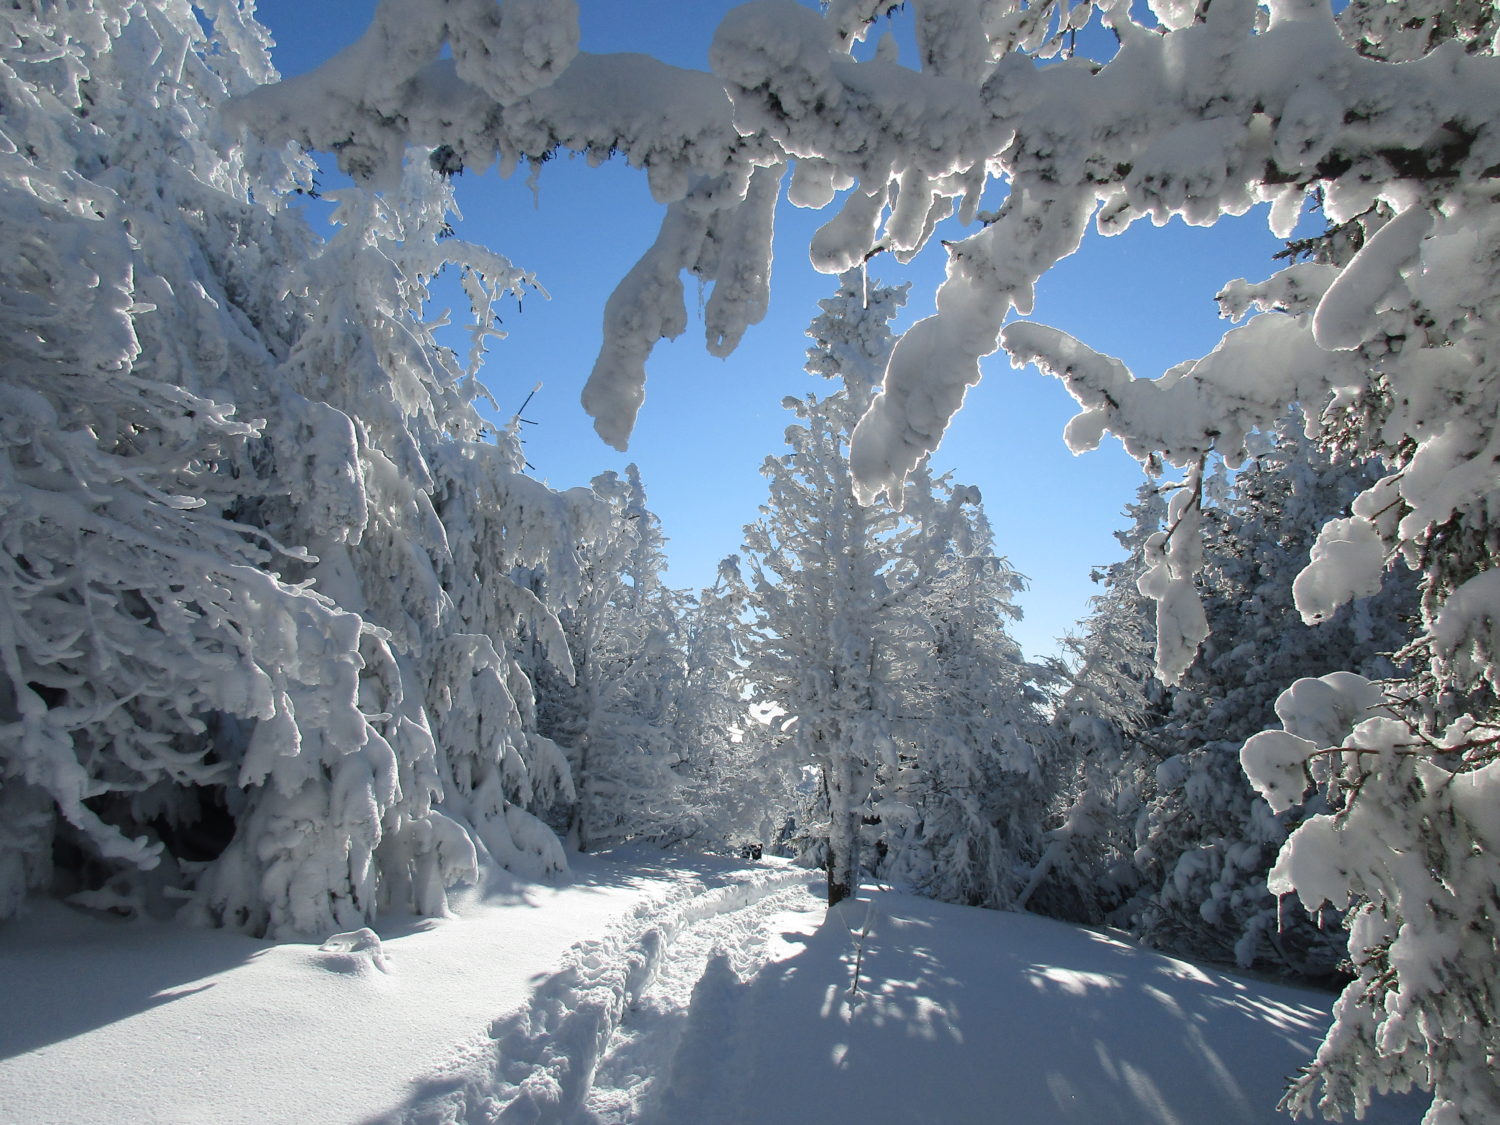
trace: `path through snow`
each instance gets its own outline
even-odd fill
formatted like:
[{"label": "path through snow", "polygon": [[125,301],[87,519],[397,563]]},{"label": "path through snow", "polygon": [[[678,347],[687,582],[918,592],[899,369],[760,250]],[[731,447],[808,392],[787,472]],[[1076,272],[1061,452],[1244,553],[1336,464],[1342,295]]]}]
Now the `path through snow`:
[{"label": "path through snow", "polygon": [[[1030,916],[952,906],[891,892],[871,891],[829,913],[823,909],[821,880],[811,873],[771,862],[747,872],[709,866],[635,908],[604,937],[576,945],[560,971],[541,982],[528,1008],[496,1023],[487,1038],[443,1073],[422,1083],[406,1106],[382,1125],[827,1125],[851,1121],[875,1125],[1285,1125],[1275,1106],[1287,1076],[1310,1057],[1326,1025],[1329,995],[1243,979],[1154,953],[1109,934]],[[1366,1120],[1384,1125],[1414,1124],[1422,1114],[1414,1100],[1377,1105]]]},{"label": "path through snow", "polygon": [[383,1125],[561,1123],[578,1117],[586,1121],[632,1121],[655,1080],[658,1065],[670,1058],[694,989],[712,955],[722,952],[744,972],[753,973],[772,955],[767,919],[816,904],[808,889],[809,872],[780,862],[769,862],[748,871],[708,860],[698,873],[641,902],[601,938],[580,942],[567,954],[562,968],[539,983],[527,1007],[495,1022],[485,1038],[474,1042],[440,1072],[422,1081],[399,1112],[376,1119]]},{"label": "path through snow", "polygon": [[[806,871],[792,870],[767,879],[749,895],[715,896],[712,904],[728,907],[698,917],[680,928],[650,984],[640,992],[612,1036],[579,1116],[582,1122],[616,1125],[637,1121],[644,1110],[670,1090],[678,1093],[692,1082],[701,1069],[678,1053],[695,997],[705,989],[752,977],[773,958],[795,950],[781,935],[785,928],[795,932],[816,927],[824,911],[821,880]],[[709,1072],[726,1067],[733,1039],[723,1028],[701,1070]]]}]

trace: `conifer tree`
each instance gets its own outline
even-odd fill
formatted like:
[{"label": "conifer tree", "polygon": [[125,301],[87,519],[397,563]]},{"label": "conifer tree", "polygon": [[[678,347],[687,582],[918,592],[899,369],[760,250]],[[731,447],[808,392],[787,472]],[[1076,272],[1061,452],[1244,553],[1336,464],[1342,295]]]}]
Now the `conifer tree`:
[{"label": "conifer tree", "polygon": [[1343,957],[1344,935],[1335,911],[1311,915],[1280,905],[1265,887],[1265,877],[1290,829],[1311,814],[1330,811],[1316,794],[1311,805],[1277,816],[1255,795],[1239,767],[1239,747],[1249,736],[1275,722],[1274,702],[1282,687],[1297,679],[1346,668],[1374,679],[1389,679],[1399,671],[1393,655],[1407,645],[1417,609],[1413,583],[1394,579],[1377,595],[1344,607],[1330,620],[1314,627],[1303,622],[1292,603],[1292,585],[1320,528],[1379,476],[1378,466],[1329,458],[1309,440],[1300,411],[1283,418],[1253,461],[1221,484],[1219,498],[1204,510],[1204,566],[1199,583],[1210,629],[1196,662],[1173,691],[1172,710],[1151,737],[1167,756],[1157,769],[1155,792],[1141,821],[1135,861],[1146,887],[1131,927],[1148,940],[1187,955],[1268,967],[1310,976],[1330,976]]},{"label": "conifer tree", "polygon": [[[898,768],[885,772],[878,790],[879,846],[889,857],[881,872],[885,878],[946,901],[1005,908],[1013,905],[1039,855],[1046,804],[1041,775],[1051,756],[1045,709],[1056,677],[1048,670],[1028,663],[1006,627],[1020,616],[1013,600],[1026,581],[996,554],[989,525],[976,496],[963,510],[963,525],[905,622],[907,633],[897,639]],[[947,481],[938,481],[936,495],[954,494]]]},{"label": "conifer tree", "polygon": [[1125,512],[1132,526],[1115,534],[1128,556],[1093,574],[1103,591],[1094,597],[1082,634],[1065,638],[1064,645],[1075,664],[1056,712],[1053,757],[1047,772],[1049,823],[1046,846],[1016,904],[1050,916],[1094,924],[1125,921],[1141,882],[1134,863],[1136,821],[1153,785],[1156,766],[1166,755],[1153,738],[1170,710],[1172,691],[1155,678],[1155,627],[1152,603],[1138,588],[1145,569],[1145,543],[1160,530],[1167,511],[1158,484],[1145,482]]},{"label": "conifer tree", "polygon": [[570,762],[576,793],[566,827],[570,844],[585,852],[640,836],[674,841],[691,832],[677,799],[679,778],[675,770],[683,758],[674,712],[686,685],[681,635],[682,596],[664,585],[662,575],[666,563],[659,519],[649,510],[638,470],[631,464],[623,478],[611,472],[593,480],[594,517],[577,548],[582,567],[578,596],[560,615],[573,660],[573,678],[547,677],[543,704],[542,729],[562,747]]},{"label": "conifer tree", "polygon": [[[817,770],[830,906],[853,894],[860,878],[864,837],[883,856],[900,840],[903,872],[936,889],[933,867],[942,853],[965,854],[965,863],[940,890],[975,901],[1005,901],[1009,875],[994,822],[976,788],[1008,769],[1026,775],[1032,751],[1014,727],[1029,728],[1033,706],[999,619],[1007,608],[1013,575],[993,556],[976,489],[934,482],[923,468],[907,481],[900,510],[885,501],[863,506],[855,499],[846,446],[892,340],[887,323],[899,308],[904,291],[866,283],[861,272],[850,272],[810,326],[809,372],[843,381],[832,394],[785,400],[800,420],[785,433],[790,452],[765,462],[770,491],[761,521],[746,528],[752,631],[745,650],[757,702],[773,705],[797,759]],[[984,597],[965,607],[958,591],[968,581],[984,587]],[[961,652],[953,637],[967,625],[979,628]],[[922,676],[939,677],[928,692],[911,686]],[[974,670],[976,659],[996,674],[992,684]]]},{"label": "conifer tree", "polygon": [[287,149],[246,141],[222,122],[221,103],[272,78],[265,31],[235,2],[68,2],[15,9],[0,54],[4,137],[0,217],[18,250],[5,264],[3,413],[4,623],[0,639],[0,913],[14,912],[29,891],[50,886],[112,910],[166,909],[169,889],[200,917],[267,933],[315,933],[364,923],[387,904],[441,913],[447,885],[474,877],[480,851],[523,870],[557,869],[563,858],[556,840],[526,810],[569,786],[566,763],[530,734],[530,685],[509,652],[524,621],[567,674],[567,649],[551,611],[510,580],[517,565],[568,568],[571,503],[523,476],[513,442],[480,421],[474,372],[434,342],[420,315],[427,277],[461,258],[480,339],[491,331],[490,303],[527,278],[498,255],[446,238],[447,185],[419,164],[381,196],[355,191],[337,200],[339,232],[320,241],[286,201],[309,187],[309,165]]},{"label": "conifer tree", "polygon": [[681,797],[692,820],[695,843],[706,848],[736,851],[754,843],[771,852],[783,846],[783,830],[798,810],[796,769],[768,725],[752,715],[742,659],[747,641],[745,609],[748,594],[736,555],[722,560],[714,586],[702,590],[683,610],[683,627],[686,674],[673,711],[673,727],[682,758],[678,771],[684,786]]}]

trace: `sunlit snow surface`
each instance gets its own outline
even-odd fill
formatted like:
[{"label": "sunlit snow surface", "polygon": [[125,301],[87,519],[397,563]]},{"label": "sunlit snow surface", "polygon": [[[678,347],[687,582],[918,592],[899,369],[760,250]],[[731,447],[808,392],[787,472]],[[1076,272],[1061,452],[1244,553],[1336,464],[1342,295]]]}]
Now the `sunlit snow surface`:
[{"label": "sunlit snow surface", "polygon": [[[277,946],[226,933],[99,921],[53,906],[0,931],[0,1116],[7,1124],[457,1122],[826,1123],[1182,1123],[1274,1122],[1281,1081],[1311,1056],[1332,997],[1242,979],[1146,951],[1111,935],[1028,916],[950,906],[877,890],[825,917],[816,875],[790,867],[639,852],[580,862],[570,887],[504,885],[451,920],[380,927],[378,957],[365,939]],[[1392,1124],[1420,1118],[1416,1103],[1382,1105],[1367,1120]]]}]

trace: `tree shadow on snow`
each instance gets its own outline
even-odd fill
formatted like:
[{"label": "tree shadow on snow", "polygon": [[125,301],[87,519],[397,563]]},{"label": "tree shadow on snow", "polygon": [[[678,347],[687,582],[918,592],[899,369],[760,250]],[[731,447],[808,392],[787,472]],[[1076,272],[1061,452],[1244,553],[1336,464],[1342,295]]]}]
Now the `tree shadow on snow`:
[{"label": "tree shadow on snow", "polygon": [[9,922],[0,933],[0,1012],[0,1061],[60,1042],[215,986],[208,978],[250,961],[272,944],[229,931],[195,929],[179,925],[97,918],[60,903],[41,901],[27,915]]},{"label": "tree shadow on snow", "polygon": [[[941,1122],[945,1125],[1187,1125],[1285,1122],[1275,1108],[1286,1078],[1310,1058],[1328,1020],[1326,995],[1240,979],[1148,951],[1110,936],[1028,915],[984,913],[904,896],[877,894],[834,910],[798,952],[741,983],[723,960],[712,962],[696,990],[680,1044],[641,1125],[794,1125],[846,1120],[871,1125]],[[1415,1122],[1421,1109],[1404,1098],[1373,1107],[1367,1122]],[[855,960],[861,962],[857,990],[852,990]]]}]

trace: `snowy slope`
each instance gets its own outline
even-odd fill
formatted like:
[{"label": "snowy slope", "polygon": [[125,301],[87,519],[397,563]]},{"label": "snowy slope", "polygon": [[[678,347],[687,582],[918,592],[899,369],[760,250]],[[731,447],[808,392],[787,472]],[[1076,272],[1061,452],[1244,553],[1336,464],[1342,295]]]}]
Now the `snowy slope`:
[{"label": "snowy slope", "polygon": [[[108,924],[51,906],[0,932],[0,1121],[22,1125],[49,1123],[640,1122],[667,1125],[912,1122],[1127,1125],[1286,1121],[1273,1110],[1284,1077],[1308,1058],[1327,1020],[1328,996],[1239,979],[1145,951],[1107,935],[1037,918],[955,907],[878,890],[825,918],[815,877],[791,866],[627,853],[612,860],[582,860],[569,887],[513,886],[470,900],[462,917],[384,932],[385,972],[370,957],[154,925]],[[1421,1110],[1409,1101],[1370,1115],[1376,1123],[1416,1122]]]},{"label": "snowy slope", "polygon": [[[1327,1024],[1330,996],[1211,971],[1142,949],[1108,934],[1036,917],[953,906],[872,889],[826,918],[812,881],[797,895],[777,895],[757,920],[770,962],[756,972],[744,971],[745,938],[724,934],[724,957],[705,958],[701,939],[664,965],[658,983],[675,976],[676,987],[647,993],[606,1052],[584,1111],[572,1118],[574,1124],[637,1121],[658,1125],[752,1125],[853,1122],[863,1125],[1197,1125],[1288,1121],[1274,1108],[1287,1076],[1309,1059]],[[1371,1111],[1367,1122],[1417,1123],[1424,1105],[1399,1098]],[[672,971],[672,960],[688,962],[693,971]],[[658,1054],[643,1051],[641,1038],[650,1040]]]},{"label": "snowy slope", "polygon": [[[640,1119],[658,1125],[783,1122],[934,1123],[1000,1125],[1195,1125],[1287,1121],[1274,1107],[1286,1076],[1309,1058],[1326,1025],[1329,996],[1246,980],[1143,950],[1109,935],[1035,917],[950,906],[899,894],[876,892],[864,901],[843,904],[821,925],[817,911],[782,917],[784,957],[745,981],[722,963],[712,965],[691,998],[680,1043],[664,1069],[670,1081],[646,1100]],[[1422,1107],[1407,1101],[1369,1114],[1368,1122],[1417,1122]]]},{"label": "snowy slope", "polygon": [[367,954],[320,952],[316,944],[274,944],[227,932],[96,919],[56,904],[40,904],[30,915],[0,927],[0,1124],[12,1125],[115,1125],[119,1123],[299,1125],[364,1120],[402,1102],[411,1079],[437,1069],[498,1017],[525,1005],[536,978],[555,969],[571,946],[642,904],[703,888],[695,871],[657,855],[632,865],[575,857],[573,882],[564,887],[517,883],[492,873],[486,895],[469,894],[462,915],[447,920],[408,920],[381,927],[385,971]]}]

